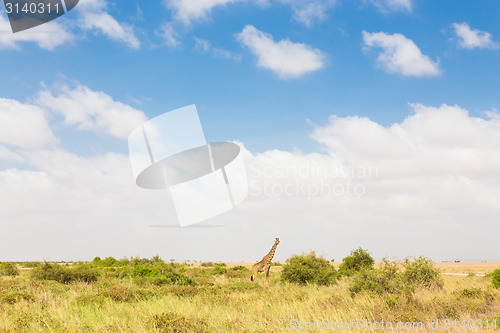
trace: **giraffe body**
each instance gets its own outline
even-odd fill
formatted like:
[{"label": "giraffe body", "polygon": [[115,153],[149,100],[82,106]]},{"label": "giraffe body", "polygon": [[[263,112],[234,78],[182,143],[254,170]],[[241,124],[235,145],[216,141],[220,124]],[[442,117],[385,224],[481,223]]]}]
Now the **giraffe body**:
[{"label": "giraffe body", "polygon": [[257,276],[259,272],[265,272],[265,279],[266,285],[268,285],[268,281],[269,273],[271,265],[271,260],[273,259],[276,248],[279,243],[279,238],[275,238],[275,242],[271,249],[267,255],[263,257],[263,259],[252,266],[252,271],[253,275],[251,277],[251,281],[256,281]]}]

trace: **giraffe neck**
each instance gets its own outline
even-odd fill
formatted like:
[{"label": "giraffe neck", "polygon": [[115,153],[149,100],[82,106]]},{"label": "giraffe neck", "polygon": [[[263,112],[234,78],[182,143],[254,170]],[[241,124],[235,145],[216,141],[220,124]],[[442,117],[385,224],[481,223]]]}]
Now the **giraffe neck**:
[{"label": "giraffe neck", "polygon": [[268,254],[264,257],[264,260],[268,263],[273,259],[276,248],[278,244],[276,243],[275,243]]}]

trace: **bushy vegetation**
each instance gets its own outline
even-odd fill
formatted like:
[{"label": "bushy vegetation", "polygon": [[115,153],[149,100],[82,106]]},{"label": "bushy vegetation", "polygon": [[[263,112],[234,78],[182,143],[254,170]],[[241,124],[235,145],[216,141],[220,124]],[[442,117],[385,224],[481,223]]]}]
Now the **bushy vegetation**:
[{"label": "bushy vegetation", "polygon": [[41,263],[39,262],[22,262],[21,265],[23,268],[32,268],[36,267]]},{"label": "bushy vegetation", "polygon": [[89,283],[97,281],[100,274],[95,267],[90,264],[78,264],[73,267],[72,268],[54,263],[43,262],[32,270],[31,273],[32,277],[39,280],[51,280],[66,284],[76,281],[80,281]]},{"label": "bushy vegetation", "polygon": [[201,265],[203,267],[213,267],[214,265],[214,263],[212,262],[202,262]]},{"label": "bushy vegetation", "polygon": [[90,264],[85,263],[81,263],[70,269],[69,270],[72,276],[72,280],[75,281],[82,281],[88,283],[94,282],[97,281],[100,276],[100,274],[98,270]]},{"label": "bushy vegetation", "polygon": [[349,256],[345,257],[339,267],[339,271],[340,275],[345,276],[350,276],[360,271],[373,268],[374,260],[368,251],[359,247],[358,249],[352,250]]},{"label": "bushy vegetation", "polygon": [[403,271],[399,267],[399,263],[384,259],[380,267],[373,269],[364,269],[355,274],[350,283],[349,290],[354,293],[358,293],[362,291],[369,291],[380,295],[389,294],[404,294],[410,298],[416,289],[421,288],[442,288],[443,282],[439,270],[435,268],[433,262],[425,257],[421,256],[417,258],[406,258],[402,264]]},{"label": "bushy vegetation", "polygon": [[0,277],[0,332],[85,332],[289,332],[291,318],[306,321],[310,318],[328,318],[335,322],[343,322],[353,318],[369,318],[373,321],[426,321],[430,319],[487,320],[500,319],[500,290],[491,286],[496,271],[487,278],[472,276],[441,276],[430,260],[424,257],[410,258],[402,262],[384,260],[380,265],[368,266],[348,276],[337,279],[337,273],[330,263],[313,252],[290,257],[284,266],[271,268],[268,287],[264,285],[262,278],[253,283],[249,279],[251,264],[228,267],[220,263],[205,267],[164,261],[156,256],[150,259],[140,258],[95,260],[89,263],[39,263],[31,269],[23,269],[17,277]]},{"label": "bushy vegetation", "polygon": [[0,263],[0,275],[7,276],[15,276],[19,275],[19,270],[15,264],[11,262],[2,262],[4,263]]},{"label": "bushy vegetation", "polygon": [[149,266],[142,265],[138,265],[136,266],[135,266],[132,272],[132,277],[141,276],[149,277],[153,277],[158,276],[159,272],[159,270],[157,268]]},{"label": "bushy vegetation", "polygon": [[211,274],[214,275],[221,275],[226,273],[227,272],[227,268],[225,264],[223,263],[216,263],[211,271]]},{"label": "bushy vegetation", "polygon": [[354,293],[358,293],[362,291],[370,291],[380,295],[386,293],[399,293],[403,291],[405,287],[402,277],[397,264],[386,259],[383,259],[382,265],[376,269],[364,269],[360,271],[354,276],[350,282],[349,290]]},{"label": "bushy vegetation", "polygon": [[440,288],[443,286],[443,282],[441,278],[440,271],[434,267],[434,263],[429,259],[423,256],[416,257],[418,258],[412,257],[406,258],[403,263],[404,270],[403,275],[403,279],[405,283],[417,286],[430,287],[436,287]]},{"label": "bushy vegetation", "polygon": [[295,255],[288,259],[286,261],[281,274],[281,279],[286,282],[305,284],[330,285],[335,283],[337,279],[337,272],[333,266],[326,259],[316,256],[315,252],[312,251],[308,253],[300,255]]},{"label": "bushy vegetation", "polygon": [[51,280],[59,282],[65,284],[71,282],[73,279],[72,274],[69,268],[54,263],[42,262],[38,267],[34,268],[31,272],[33,278],[41,280]]},{"label": "bushy vegetation", "polygon": [[492,275],[492,284],[495,288],[499,288],[500,286],[500,269],[496,269],[492,272],[491,277]]}]

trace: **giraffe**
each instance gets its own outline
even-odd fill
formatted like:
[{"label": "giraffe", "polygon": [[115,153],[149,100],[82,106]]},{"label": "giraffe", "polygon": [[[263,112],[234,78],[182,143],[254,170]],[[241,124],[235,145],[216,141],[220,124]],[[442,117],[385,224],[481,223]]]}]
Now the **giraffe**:
[{"label": "giraffe", "polygon": [[253,275],[251,277],[251,281],[256,281],[257,276],[258,272],[265,272],[265,281],[267,286],[268,284],[268,280],[270,268],[271,267],[270,263],[274,256],[276,248],[279,243],[279,238],[275,238],[275,240],[274,244],[271,249],[267,255],[263,257],[263,259],[252,266],[252,271]]}]

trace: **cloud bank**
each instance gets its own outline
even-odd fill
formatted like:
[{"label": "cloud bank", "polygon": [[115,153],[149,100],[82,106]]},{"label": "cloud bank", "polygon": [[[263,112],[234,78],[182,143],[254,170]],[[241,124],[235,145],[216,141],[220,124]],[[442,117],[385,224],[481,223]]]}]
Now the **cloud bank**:
[{"label": "cloud bank", "polygon": [[[57,143],[70,138],[54,136],[53,127],[76,126],[79,130],[103,133],[123,140],[133,123],[145,120],[143,113],[80,84],[72,88],[64,85],[41,91],[30,104],[8,99],[0,100],[0,116],[2,128],[0,139],[0,161],[3,165],[16,164],[0,168],[0,229],[0,252],[17,254],[4,260],[65,259],[89,259],[97,255],[129,256],[157,254],[180,259],[254,260],[246,255],[255,242],[266,246],[266,237],[277,235],[286,240],[279,255],[281,260],[308,247],[337,256],[360,245],[370,248],[376,256],[425,254],[437,258],[470,258],[494,260],[494,237],[500,230],[497,222],[500,215],[500,116],[496,111],[486,112],[483,118],[475,117],[459,106],[411,104],[412,113],[400,122],[386,127],[366,117],[332,115],[327,123],[316,127],[310,137],[322,146],[319,151],[308,153],[274,150],[257,153],[243,149],[249,177],[249,197],[237,208],[208,222],[227,227],[194,229],[148,228],[152,225],[172,225],[168,217],[173,207],[167,207],[163,191],[145,191],[135,186],[127,154],[120,152],[96,153],[87,157],[61,148]],[[208,245],[228,239],[235,243],[232,253]],[[23,131],[12,132],[8,129],[23,125]],[[183,244],[190,241],[198,245],[186,248]],[[59,123],[53,115],[63,115],[63,122]],[[20,118],[29,119],[34,123],[23,123]],[[45,239],[38,237],[42,228]],[[426,249],[420,248],[424,238]]]}]

